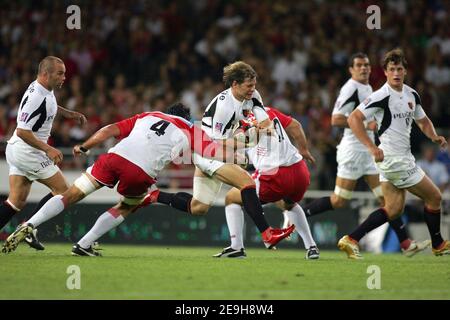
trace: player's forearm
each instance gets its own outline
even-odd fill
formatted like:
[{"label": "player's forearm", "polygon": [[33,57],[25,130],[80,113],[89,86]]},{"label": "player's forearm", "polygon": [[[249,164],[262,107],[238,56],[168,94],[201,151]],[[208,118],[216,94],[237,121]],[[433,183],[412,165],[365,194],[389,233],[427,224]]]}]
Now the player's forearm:
[{"label": "player's forearm", "polygon": [[416,122],[419,128],[429,139],[433,140],[438,137],[437,133],[436,133],[434,125],[428,117],[424,117],[426,118],[416,121]]},{"label": "player's forearm", "polygon": [[116,137],[120,135],[120,131],[118,127],[116,125],[112,124],[104,127],[99,130],[95,133],[85,142],[81,145],[84,148],[88,150],[102,143],[108,139],[112,137]]},{"label": "player's forearm", "polygon": [[67,109],[58,105],[58,113],[59,113],[65,118],[71,118],[73,116],[74,112]]},{"label": "player's forearm", "polygon": [[42,141],[37,138],[36,137],[31,130],[26,130],[18,128],[17,129],[16,133],[19,138],[20,138],[26,143],[31,146],[35,148],[43,151],[46,152],[51,148],[48,144]]},{"label": "player's forearm", "polygon": [[364,120],[353,113],[348,117],[348,124],[350,128],[354,134],[368,149],[375,148],[376,148],[376,146],[368,135],[366,129],[364,122]]},{"label": "player's forearm", "polygon": [[336,127],[343,128],[349,128],[348,121],[347,117],[342,115],[333,115],[331,121],[331,125]]}]

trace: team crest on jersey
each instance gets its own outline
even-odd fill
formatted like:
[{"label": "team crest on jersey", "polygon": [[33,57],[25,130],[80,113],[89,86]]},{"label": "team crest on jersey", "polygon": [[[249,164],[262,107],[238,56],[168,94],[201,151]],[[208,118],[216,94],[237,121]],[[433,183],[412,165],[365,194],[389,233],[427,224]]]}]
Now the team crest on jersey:
[{"label": "team crest on jersey", "polygon": [[22,112],[20,116],[19,121],[26,121],[26,118],[27,120],[29,114],[28,113]]},{"label": "team crest on jersey", "polygon": [[414,106],[413,108],[413,103],[412,102],[408,102],[408,107],[409,105],[410,110],[413,110]]},{"label": "team crest on jersey", "polygon": [[215,129],[214,127],[215,131],[216,131],[221,133],[223,128],[223,123],[218,123],[218,121],[215,125]]}]

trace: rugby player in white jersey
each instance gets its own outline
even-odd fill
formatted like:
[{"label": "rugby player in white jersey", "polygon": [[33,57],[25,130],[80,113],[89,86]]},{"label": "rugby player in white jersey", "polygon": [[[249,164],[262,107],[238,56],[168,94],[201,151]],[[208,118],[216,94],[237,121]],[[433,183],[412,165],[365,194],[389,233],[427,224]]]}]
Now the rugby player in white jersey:
[{"label": "rugby player in white jersey", "polygon": [[[315,160],[308,150],[307,140],[300,123],[294,119],[273,108],[264,108],[274,124],[277,135],[266,135],[261,137],[257,145],[248,150],[249,160],[256,169],[253,178],[256,183],[258,195],[262,203],[276,203],[284,210],[290,222],[295,225],[297,231],[302,239],[307,250],[306,259],[319,259],[319,251],[313,238],[304,212],[298,203],[303,197],[310,183],[310,173],[303,158],[314,164]],[[244,217],[241,207],[243,203],[239,189],[233,188],[228,191],[225,200],[225,210],[228,215],[233,215],[240,222],[239,227],[229,226],[231,245],[213,257],[241,258],[246,257],[243,240]],[[301,151],[304,156],[299,153]]]},{"label": "rugby player in white jersey", "polygon": [[[344,133],[341,141],[337,148],[337,154],[336,158],[338,165],[335,189],[332,195],[315,200],[303,207],[308,216],[316,215],[331,210],[345,207],[348,201],[352,199],[352,194],[358,180],[362,177],[379,201],[381,206],[385,204],[377,170],[371,154],[367,148],[361,143],[348,126],[347,118],[356,107],[372,93],[372,88],[369,82],[371,67],[367,54],[359,52],[352,55],[349,61],[349,70],[351,77],[341,89],[332,113],[332,125],[337,127],[344,128]],[[411,257],[429,246],[429,241],[417,242],[410,239],[402,219],[400,217],[389,222],[391,226],[397,235],[402,251],[405,256]],[[374,140],[374,132],[377,128],[376,121],[365,121],[366,132],[373,143]]]},{"label": "rugby player in white jersey", "polygon": [[[399,48],[387,53],[384,58],[383,66],[387,81],[381,88],[373,93],[358,106],[350,115],[348,121],[350,127],[357,138],[368,148],[374,159],[380,173],[380,179],[385,202],[384,206],[371,213],[367,219],[352,233],[341,238],[338,243],[339,249],[345,251],[348,257],[354,259],[362,259],[357,242],[367,233],[388,221],[398,218],[403,212],[407,190],[423,200],[425,205],[424,210],[426,223],[430,233],[433,253],[438,256],[450,253],[450,244],[448,240],[444,241],[440,232],[441,193],[437,186],[429,179],[421,168],[415,163],[415,159],[411,152],[410,137],[412,122],[415,121],[419,128],[428,138],[442,147],[446,147],[446,139],[436,133],[434,126],[423,110],[420,98],[416,91],[404,83],[404,79],[407,73],[407,63],[403,53]],[[377,147],[368,135],[364,125],[364,120],[377,120],[380,145]]]},{"label": "rugby player in white jersey", "polygon": [[[209,159],[194,154],[193,160],[196,167],[193,185],[193,196],[190,202],[189,213],[196,215],[203,215],[207,213],[220,191],[223,182],[240,190],[245,210],[255,223],[261,233],[265,247],[270,248],[290,234],[294,229],[294,225],[284,229],[272,229],[265,219],[262,206],[257,196],[255,183],[247,172],[232,161],[226,162]],[[263,107],[261,96],[255,88],[257,75],[251,66],[241,61],[237,61],[224,67],[223,80],[227,89],[216,96],[207,107],[202,118],[202,128],[213,140],[223,140],[232,137],[241,120],[246,119],[249,114],[253,113],[258,123],[258,128],[273,128],[273,124]],[[150,193],[144,202],[145,205],[155,202],[163,203],[171,206],[181,194],[176,194],[155,190]],[[241,224],[233,215],[226,214],[228,226]],[[252,130],[250,136],[251,143],[254,139],[256,130]]]},{"label": "rugby player in white jersey", "polygon": [[[58,105],[53,90],[61,88],[65,79],[65,65],[61,59],[53,56],[47,56],[39,63],[37,79],[29,85],[20,102],[17,118],[17,127],[6,148],[6,159],[9,166],[9,183],[10,191],[7,200],[0,204],[0,229],[4,227],[16,213],[24,207],[32,185],[34,181],[40,182],[52,191],[41,200],[33,212],[37,212],[42,205],[54,195],[62,193],[67,190],[68,185],[58,166],[63,159],[62,153],[48,144],[54,118],[58,112],[66,118],[75,119],[82,125],[86,122],[85,116],[80,113],[68,110]],[[32,247],[38,250],[45,249],[39,242],[34,232],[27,237],[26,242]]]}]

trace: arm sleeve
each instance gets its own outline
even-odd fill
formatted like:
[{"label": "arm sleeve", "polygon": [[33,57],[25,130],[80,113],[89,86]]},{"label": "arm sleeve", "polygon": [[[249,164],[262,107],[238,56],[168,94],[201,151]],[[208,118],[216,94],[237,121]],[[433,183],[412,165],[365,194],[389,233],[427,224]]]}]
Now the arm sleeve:
[{"label": "arm sleeve", "polygon": [[357,109],[362,112],[366,119],[367,120],[373,119],[377,113],[382,112],[384,112],[384,109],[379,106],[378,105],[378,101],[372,101],[369,97],[360,104],[356,109]]},{"label": "arm sleeve", "polygon": [[269,118],[268,114],[267,113],[264,108],[264,104],[262,98],[260,94],[256,89],[255,91],[252,98],[253,105],[252,110],[252,111],[255,116],[255,117],[258,122],[261,122]]},{"label": "arm sleeve", "polygon": [[334,106],[333,110],[332,115],[340,114],[348,117],[350,113],[357,107],[359,103],[358,94],[357,88],[350,86],[344,86],[341,90],[337,99]]},{"label": "arm sleeve", "polygon": [[25,97],[21,103],[21,107],[19,109],[17,120],[17,128],[28,130],[33,130],[38,121],[41,121],[42,126],[42,120],[46,120],[46,99],[40,96],[31,94]]},{"label": "arm sleeve", "polygon": [[225,130],[227,125],[231,120],[233,116],[234,112],[232,105],[227,105],[227,100],[222,100],[218,99],[215,113],[213,117],[211,122],[212,126],[211,130],[213,139],[225,139]]},{"label": "arm sleeve", "polygon": [[128,136],[131,132],[137,120],[142,117],[143,114],[139,114],[132,117],[115,123],[118,127],[120,131],[120,135],[116,138],[119,140],[124,138]]},{"label": "arm sleeve", "polygon": [[415,120],[419,120],[425,118],[426,116],[426,114],[424,110],[423,111],[422,103],[420,97],[417,92],[413,91],[413,94],[415,98],[415,103],[416,105],[414,114],[414,118]]}]

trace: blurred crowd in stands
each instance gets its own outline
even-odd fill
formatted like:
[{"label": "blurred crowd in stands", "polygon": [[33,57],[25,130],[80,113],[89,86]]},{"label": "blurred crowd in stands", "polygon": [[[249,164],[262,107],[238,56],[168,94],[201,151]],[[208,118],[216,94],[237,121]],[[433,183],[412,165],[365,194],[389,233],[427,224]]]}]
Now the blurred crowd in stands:
[{"label": "blurred crowd in stands", "polygon": [[[335,148],[342,132],[330,126],[331,112],[340,87],[348,78],[348,57],[356,51],[367,52],[372,64],[371,86],[376,90],[386,81],[380,61],[385,52],[399,46],[406,52],[409,63],[407,83],[420,93],[425,111],[442,133],[448,136],[450,123],[450,2],[442,0],[336,1],[313,0],[259,1],[178,0],[174,1],[35,1],[3,2],[0,17],[0,139],[4,143],[14,131],[18,105],[26,87],[35,79],[38,62],[47,55],[56,55],[63,59],[67,68],[65,85],[56,94],[59,105],[84,113],[89,121],[87,127],[79,128],[72,121],[55,120],[51,141],[55,147],[70,147],[87,137],[102,126],[144,111],[162,110],[179,99],[191,107],[194,120],[200,120],[204,109],[213,97],[224,88],[221,81],[222,69],[227,63],[240,59],[252,65],[258,73],[258,88],[266,105],[272,105],[299,120],[304,128],[318,162],[312,170],[312,189],[333,189],[336,169]],[[81,30],[66,29],[66,7],[75,3],[81,8]],[[368,30],[366,8],[373,3],[381,7],[381,30]],[[413,130],[413,152],[419,155],[426,137]],[[84,166],[67,154],[64,168]],[[449,150],[437,157],[449,168]],[[168,179],[166,184],[176,186],[181,180]]]}]

